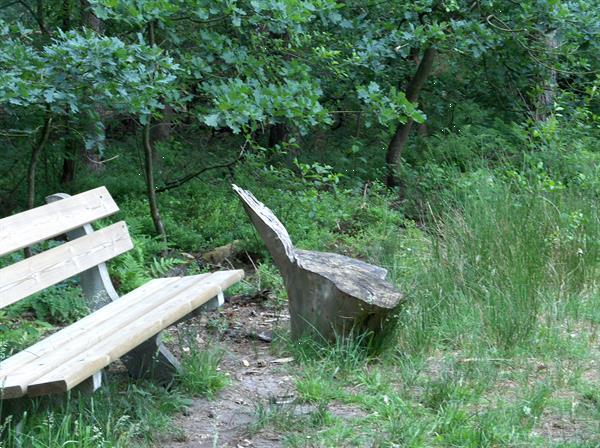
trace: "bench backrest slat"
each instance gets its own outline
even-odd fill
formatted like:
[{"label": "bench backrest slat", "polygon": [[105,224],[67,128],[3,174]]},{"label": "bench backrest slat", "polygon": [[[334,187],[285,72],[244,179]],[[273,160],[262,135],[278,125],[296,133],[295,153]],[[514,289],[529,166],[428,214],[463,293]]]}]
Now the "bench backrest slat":
[{"label": "bench backrest slat", "polygon": [[[3,308],[28,296],[106,261],[133,248],[133,244],[128,233],[126,223],[122,221],[99,230],[93,233],[63,244],[32,257],[18,262],[0,270],[0,308]],[[56,204],[64,202],[60,201]]]},{"label": "bench backrest slat", "polygon": [[116,204],[105,187],[100,187],[77,195],[4,218],[0,220],[0,256],[5,255],[31,245],[51,238],[115,213],[119,210]]}]

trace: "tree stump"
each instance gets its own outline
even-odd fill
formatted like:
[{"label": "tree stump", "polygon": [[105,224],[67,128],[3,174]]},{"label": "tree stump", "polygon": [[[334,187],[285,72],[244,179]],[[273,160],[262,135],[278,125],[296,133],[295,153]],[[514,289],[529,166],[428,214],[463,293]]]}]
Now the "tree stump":
[{"label": "tree stump", "polygon": [[244,207],[251,221],[264,242],[283,278],[288,294],[292,337],[296,339],[308,335],[321,337],[326,340],[331,341],[340,336],[346,336],[353,332],[372,331],[375,337],[385,329],[391,318],[391,314],[402,299],[402,295],[386,280],[387,270],[356,259],[333,253],[309,251],[294,248],[288,232],[272,211],[254,197],[250,192],[233,185],[234,190],[242,201]]}]

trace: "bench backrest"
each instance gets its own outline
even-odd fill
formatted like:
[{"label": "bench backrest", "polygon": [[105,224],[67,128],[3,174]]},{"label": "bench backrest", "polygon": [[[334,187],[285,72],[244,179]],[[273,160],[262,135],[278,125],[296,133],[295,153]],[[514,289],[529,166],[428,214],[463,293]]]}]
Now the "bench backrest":
[{"label": "bench backrest", "polygon": [[241,200],[243,205],[253,224],[261,236],[270,253],[280,268],[294,264],[296,260],[295,250],[291,239],[285,227],[272,211],[261,202],[250,192],[241,188],[236,185],[231,186]]},{"label": "bench backrest", "polygon": [[[65,243],[29,258],[20,261],[0,270],[0,309],[115,257],[133,248],[133,244],[127,230],[126,223],[122,221],[100,230]],[[0,257],[32,245],[52,238],[113,214],[119,210],[116,204],[105,187],[101,187],[14,215],[0,219]]]}]

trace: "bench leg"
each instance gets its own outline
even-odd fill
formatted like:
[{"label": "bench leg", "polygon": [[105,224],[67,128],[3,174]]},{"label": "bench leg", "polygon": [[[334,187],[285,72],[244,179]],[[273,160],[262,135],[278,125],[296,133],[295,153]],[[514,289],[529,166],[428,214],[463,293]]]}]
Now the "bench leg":
[{"label": "bench leg", "polygon": [[197,309],[200,312],[213,311],[224,305],[225,301],[223,292],[219,292],[217,296],[211,299],[203,305]]},{"label": "bench leg", "polygon": [[161,341],[161,334],[159,333],[125,355],[121,359],[131,376],[137,378],[149,378],[157,382],[162,385],[167,385],[171,383],[175,375],[180,370],[180,364],[174,356],[164,345]]},{"label": "bench leg", "polygon": [[191,313],[185,316],[175,324],[178,324],[187,320],[190,318],[196,317],[200,315],[205,312],[208,312],[216,310],[220,307],[224,305],[225,301],[223,292],[219,292],[217,296],[214,297],[201,306],[192,311]]},{"label": "bench leg", "polygon": [[[159,333],[125,355],[121,359],[127,368],[130,375],[135,378],[148,378],[153,380],[162,385],[169,385],[180,370],[181,366],[179,362],[169,350],[164,345],[161,341],[161,333]],[[217,296],[213,298],[200,307],[181,319],[175,324],[180,323],[203,312],[215,310],[224,304],[224,297],[221,291]]]},{"label": "bench leg", "polygon": [[80,392],[84,394],[91,394],[101,387],[104,374],[103,370],[97,372],[74,388],[74,390]]}]

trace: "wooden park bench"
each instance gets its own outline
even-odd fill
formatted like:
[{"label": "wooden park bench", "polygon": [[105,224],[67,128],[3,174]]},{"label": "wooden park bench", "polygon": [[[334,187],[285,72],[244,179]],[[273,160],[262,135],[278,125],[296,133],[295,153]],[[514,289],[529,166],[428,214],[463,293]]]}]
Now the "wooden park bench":
[{"label": "wooden park bench", "polygon": [[243,270],[233,270],[183,277],[155,279],[122,297],[118,296],[109,278],[104,262],[134,248],[124,221],[94,231],[89,223],[115,213],[119,210],[106,188],[101,187],[73,196],[60,194],[49,197],[48,204],[0,220],[0,257],[66,233],[68,241],[32,257],[24,259],[0,270],[0,309],[80,273],[81,286],[92,313],[0,363],[0,398],[7,399],[62,393],[77,387],[93,391],[101,385],[101,370],[120,357],[133,377],[148,376],[162,382],[169,381],[179,368],[177,361],[160,342],[160,331],[202,308],[213,308],[223,303],[223,290],[243,278]]}]

